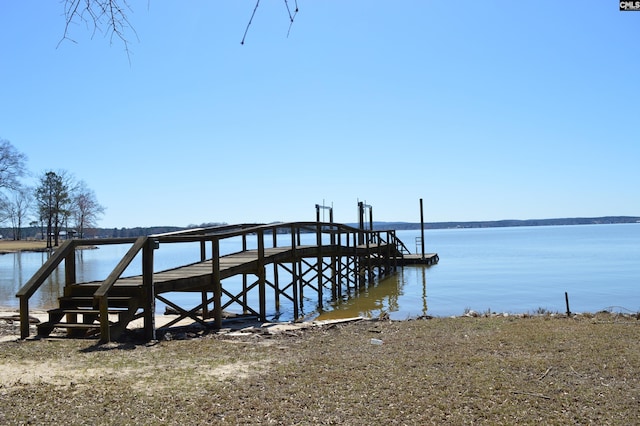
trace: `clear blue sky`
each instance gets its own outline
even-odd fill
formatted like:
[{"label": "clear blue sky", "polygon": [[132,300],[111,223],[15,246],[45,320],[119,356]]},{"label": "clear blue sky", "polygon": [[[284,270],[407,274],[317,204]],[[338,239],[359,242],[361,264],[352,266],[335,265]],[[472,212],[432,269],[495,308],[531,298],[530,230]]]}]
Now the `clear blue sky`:
[{"label": "clear blue sky", "polygon": [[63,6],[59,1],[5,0],[0,6],[0,135],[28,156],[28,168],[37,176],[46,170],[65,170],[87,183],[106,210],[99,226],[112,227],[282,221],[315,220],[315,203],[333,205],[336,222],[357,222],[357,201],[373,205],[374,221],[419,221],[419,198],[423,198],[427,222],[617,215],[640,215],[640,12],[619,12],[617,0],[556,1],[379,1],[297,0],[300,10],[288,36],[289,21],[283,0],[262,0],[244,46],[240,42],[256,1],[133,1],[129,18],[137,34],[129,33],[130,58],[120,42],[76,24],[70,31],[76,42],[60,41],[64,30]]}]

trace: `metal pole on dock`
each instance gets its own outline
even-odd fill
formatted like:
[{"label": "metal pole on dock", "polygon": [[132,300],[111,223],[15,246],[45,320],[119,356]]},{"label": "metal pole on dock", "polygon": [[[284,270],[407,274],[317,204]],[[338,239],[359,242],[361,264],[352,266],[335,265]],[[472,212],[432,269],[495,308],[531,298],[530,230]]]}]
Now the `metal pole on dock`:
[{"label": "metal pole on dock", "polygon": [[421,248],[422,258],[424,261],[425,257],[425,253],[424,232],[424,226],[423,205],[423,200],[424,199],[420,198],[420,210],[421,230]]}]

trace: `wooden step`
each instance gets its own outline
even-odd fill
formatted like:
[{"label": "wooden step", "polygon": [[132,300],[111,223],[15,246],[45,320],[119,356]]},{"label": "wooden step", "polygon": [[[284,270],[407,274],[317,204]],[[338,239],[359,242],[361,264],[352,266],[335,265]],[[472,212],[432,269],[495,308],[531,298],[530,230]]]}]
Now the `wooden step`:
[{"label": "wooden step", "polygon": [[[74,284],[65,288],[65,296],[70,296],[87,297],[92,296],[99,289],[100,285],[90,284]],[[119,296],[138,295],[142,294],[142,288],[138,286],[115,286],[110,290],[109,294],[115,297]]]},{"label": "wooden step", "polygon": [[[94,304],[94,297],[90,296],[65,296],[60,298],[59,298],[61,309],[69,309],[85,307],[93,308]],[[127,296],[116,296],[108,298],[109,308],[127,308],[132,307],[131,304],[137,299]]]},{"label": "wooden step", "polygon": [[39,336],[49,336],[55,328],[66,329],[69,336],[80,337],[87,337],[90,333],[95,336],[99,336],[100,324],[96,323],[89,324],[79,323],[54,322],[46,322],[37,325],[38,333]]},{"label": "wooden step", "polygon": [[56,328],[62,328],[82,330],[91,330],[100,328],[100,324],[98,323],[87,324],[81,323],[75,323],[58,322],[54,323],[44,323],[41,325]]},{"label": "wooden step", "polygon": [[[97,309],[57,308],[48,311],[50,323],[60,321],[66,317],[68,322],[79,323],[92,323],[99,320],[100,314],[100,310]],[[128,315],[131,315],[130,309],[124,308],[108,308],[108,315],[112,315],[117,316],[119,322],[120,320],[126,319]],[[81,319],[78,318],[79,315],[83,315]]]},{"label": "wooden step", "polygon": [[[55,308],[47,311],[50,315],[65,314],[71,314],[94,315],[99,315],[100,311],[98,309],[78,308]],[[108,313],[114,315],[120,314],[129,312],[126,308],[109,308]]]}]

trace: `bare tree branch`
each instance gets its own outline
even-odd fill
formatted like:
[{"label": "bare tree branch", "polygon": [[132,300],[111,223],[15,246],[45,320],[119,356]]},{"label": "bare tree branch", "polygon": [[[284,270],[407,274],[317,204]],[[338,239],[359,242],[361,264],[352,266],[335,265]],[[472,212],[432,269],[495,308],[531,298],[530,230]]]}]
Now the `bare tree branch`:
[{"label": "bare tree branch", "polygon": [[245,41],[249,28],[251,25],[256,12],[259,5],[260,0],[257,0],[253,11],[245,30],[243,37],[241,41],[241,45],[244,45]]},{"label": "bare tree branch", "polygon": [[284,0],[289,16],[290,19],[290,23],[289,28],[287,32],[287,39],[289,35],[295,18],[299,10],[297,2],[297,0],[293,0],[295,1],[295,9],[293,15],[290,10],[288,0]]},{"label": "bare tree branch", "polygon": [[[287,33],[287,37],[288,37],[295,18],[299,10],[297,0],[294,0],[295,4],[295,9],[292,14],[289,4],[288,0],[283,0],[288,13],[289,18],[290,22],[289,28]],[[241,41],[241,45],[245,44],[246,37],[249,29],[252,24],[254,18],[260,2],[260,0],[256,0],[255,6],[245,30],[244,34]]]},{"label": "bare tree branch", "polygon": [[[98,31],[108,33],[111,45],[115,37],[123,43],[127,56],[130,60],[129,40],[126,33],[132,32],[137,39],[137,34],[127,17],[132,10],[127,0],[61,0],[64,5],[65,26],[63,36],[58,45],[65,40],[77,43],[71,36],[72,25],[80,21],[92,30],[92,39]],[[288,37],[299,9],[297,0],[293,0],[295,5],[295,9],[290,8],[289,0],[283,0],[289,17],[290,25],[287,33]],[[244,45],[250,27],[260,4],[260,0],[256,0],[254,8],[240,43]]]},{"label": "bare tree branch", "polygon": [[109,35],[110,42],[112,45],[114,37],[118,38],[123,44],[128,57],[130,56],[129,41],[126,33],[131,32],[137,39],[137,34],[130,22],[128,18],[128,13],[133,11],[126,0],[64,0],[64,7],[65,25],[63,37],[59,44],[64,40],[68,40],[77,43],[70,36],[72,25],[78,21],[83,23],[92,29],[92,39],[97,32],[103,32],[103,28]]}]

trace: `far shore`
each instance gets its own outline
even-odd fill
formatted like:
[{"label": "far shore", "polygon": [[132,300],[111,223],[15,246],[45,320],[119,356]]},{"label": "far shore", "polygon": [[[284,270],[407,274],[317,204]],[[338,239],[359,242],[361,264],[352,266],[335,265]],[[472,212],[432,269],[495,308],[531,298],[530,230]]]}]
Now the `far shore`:
[{"label": "far shore", "polygon": [[11,253],[23,251],[47,251],[47,242],[44,240],[0,240],[0,254]]}]

